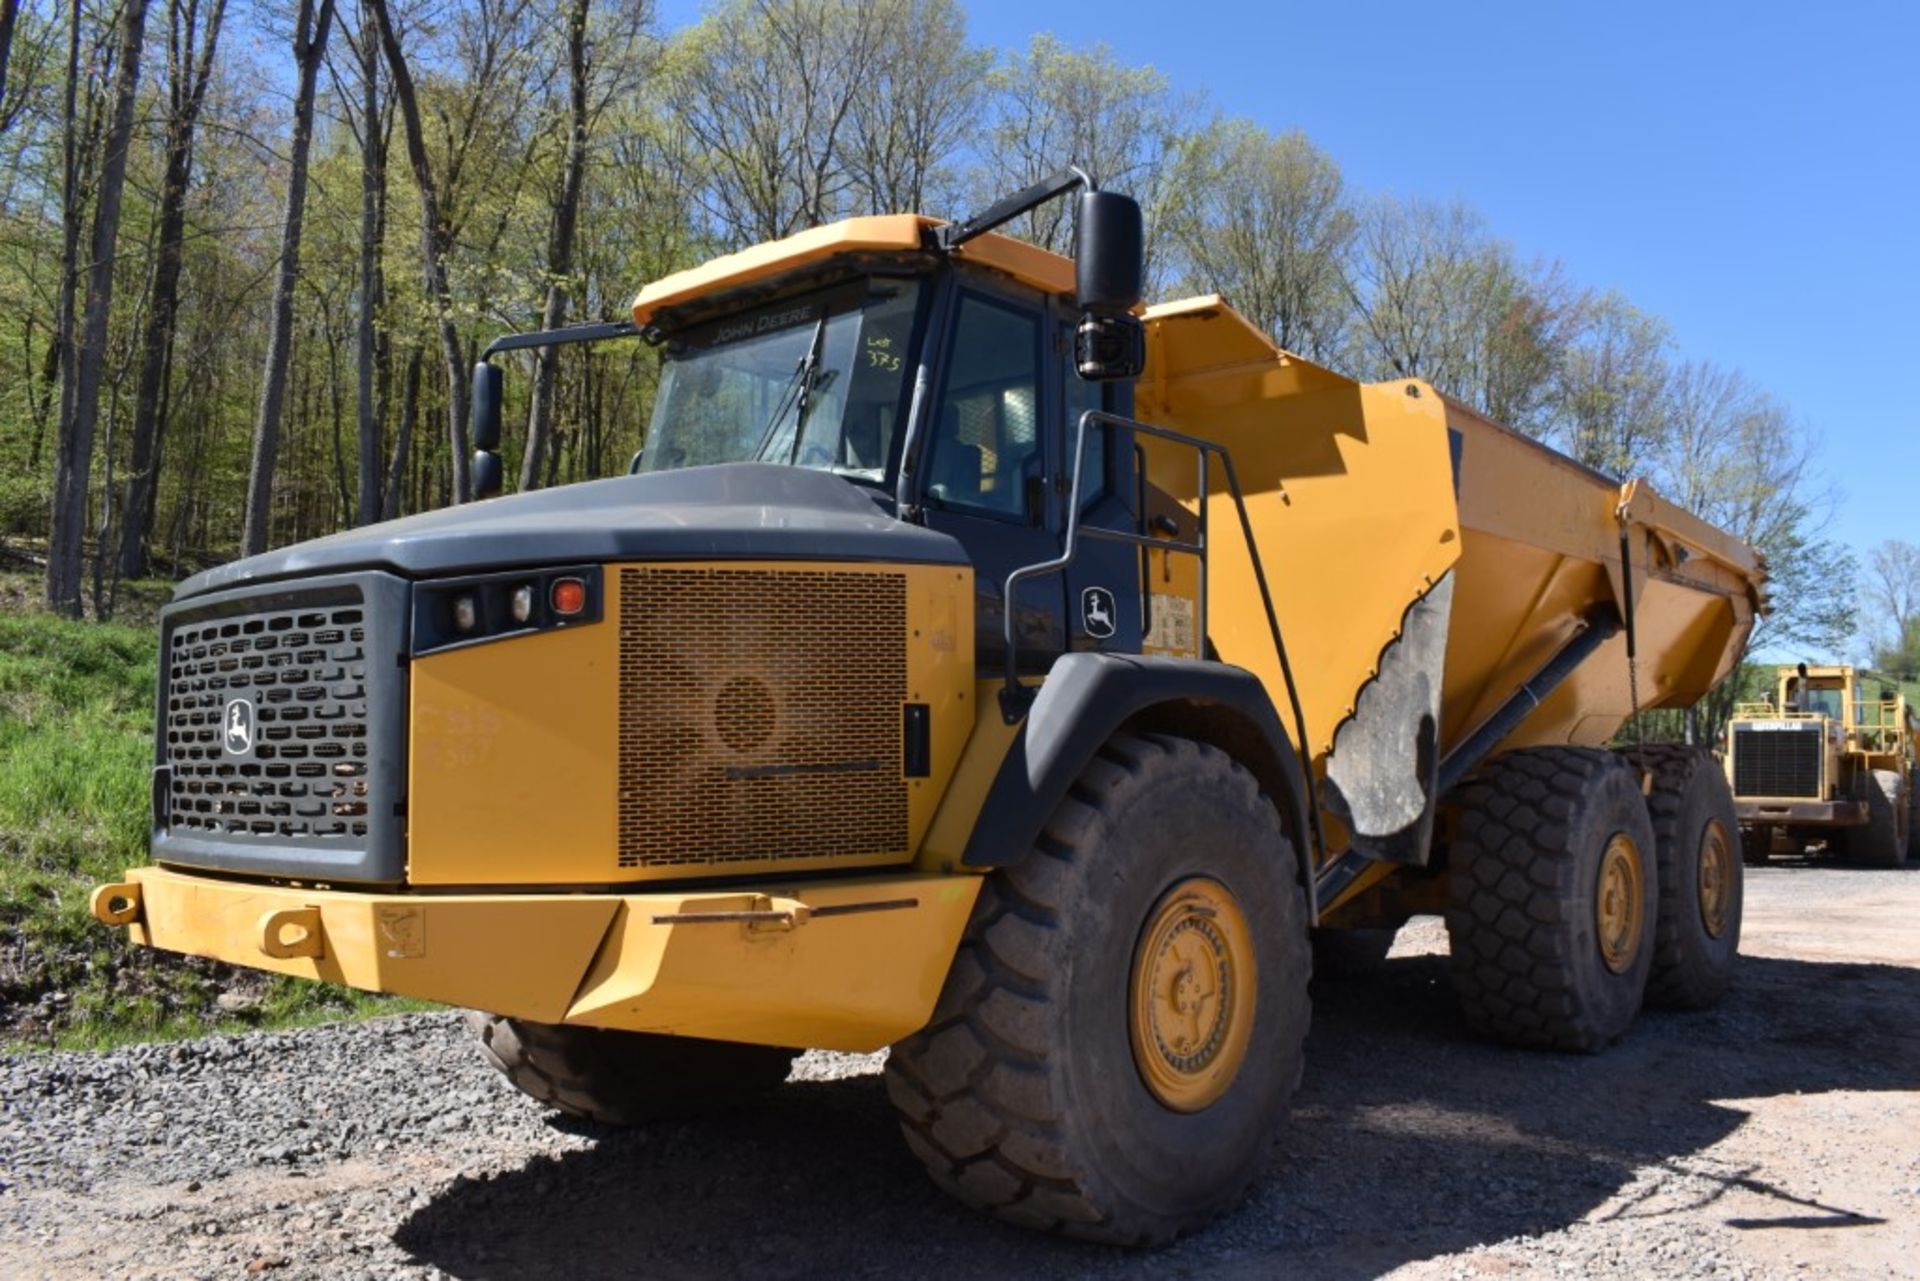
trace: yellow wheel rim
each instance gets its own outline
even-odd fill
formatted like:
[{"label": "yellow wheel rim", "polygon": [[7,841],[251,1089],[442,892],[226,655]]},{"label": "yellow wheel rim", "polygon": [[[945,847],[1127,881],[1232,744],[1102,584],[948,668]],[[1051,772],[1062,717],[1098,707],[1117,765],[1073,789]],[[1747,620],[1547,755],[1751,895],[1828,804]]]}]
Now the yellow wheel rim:
[{"label": "yellow wheel rim", "polygon": [[1137,942],[1131,969],[1129,1012],[1130,1037],[1136,1066],[1145,1085],[1162,1104],[1176,1111],[1195,1113],[1224,1095],[1246,1059],[1253,1023],[1257,976],[1251,931],[1231,891],[1211,878],[1193,877],[1175,884],[1153,908]]},{"label": "yellow wheel rim", "polygon": [[1638,955],[1644,926],[1643,885],[1639,852],[1633,840],[1626,833],[1616,833],[1610,839],[1601,858],[1595,906],[1597,935],[1603,961],[1613,973],[1623,973],[1629,969]]},{"label": "yellow wheel rim", "polygon": [[1699,867],[1698,899],[1703,926],[1710,937],[1718,938],[1727,927],[1734,879],[1736,873],[1731,839],[1725,827],[1716,819],[1708,823],[1702,835],[1698,861]]}]

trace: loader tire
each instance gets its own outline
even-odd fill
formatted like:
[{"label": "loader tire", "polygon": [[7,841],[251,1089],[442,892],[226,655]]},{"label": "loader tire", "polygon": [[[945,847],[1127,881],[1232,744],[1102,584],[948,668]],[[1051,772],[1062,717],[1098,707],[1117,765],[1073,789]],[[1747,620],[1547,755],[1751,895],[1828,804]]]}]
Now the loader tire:
[{"label": "loader tire", "polygon": [[1659,744],[1621,753],[1631,767],[1648,769],[1652,776],[1646,802],[1654,833],[1659,887],[1653,962],[1645,998],[1648,1005],[1680,1009],[1704,1009],[1716,1003],[1730,987],[1741,927],[1743,900],[1742,857],[1736,853],[1739,830],[1733,799],[1723,771],[1707,751],[1678,744]]},{"label": "loader tire", "polygon": [[1907,840],[1904,825],[1907,803],[1900,773],[1884,770],[1874,770],[1867,772],[1865,789],[1869,820],[1864,826],[1844,829],[1841,851],[1849,861],[1870,867],[1883,868],[1897,867],[1905,860]]},{"label": "loader tire", "polygon": [[1920,768],[1906,775],[1906,792],[1908,803],[1907,841],[1906,856],[1909,861],[1920,861]]},{"label": "loader tire", "polygon": [[1658,900],[1654,833],[1633,769],[1604,749],[1562,747],[1518,749],[1493,760],[1457,792],[1455,835],[1450,847],[1448,928],[1453,985],[1468,1023],[1483,1034],[1516,1045],[1580,1052],[1596,1052],[1623,1034],[1640,1009],[1653,959]]},{"label": "loader tire", "polygon": [[892,1047],[884,1078],[905,1139],[939,1186],[963,1202],[1017,1224],[1101,1242],[1134,1245],[1164,1243],[1238,1203],[1268,1156],[1301,1073],[1309,1011],[1306,903],[1295,855],[1274,808],[1250,774],[1218,749],[1174,736],[1118,736],[1101,749],[1048,821],[1034,850],[987,879],[929,1025]]},{"label": "loader tire", "polygon": [[613,1126],[631,1126],[657,1120],[696,1115],[744,1102],[772,1090],[786,1079],[797,1050],[586,1027],[546,1024],[468,1010],[467,1024],[478,1036],[483,1056],[522,1092],[571,1116]]},{"label": "loader tire", "polygon": [[1765,825],[1741,829],[1741,845],[1743,862],[1748,866],[1765,866],[1770,860],[1774,836],[1773,828]]}]

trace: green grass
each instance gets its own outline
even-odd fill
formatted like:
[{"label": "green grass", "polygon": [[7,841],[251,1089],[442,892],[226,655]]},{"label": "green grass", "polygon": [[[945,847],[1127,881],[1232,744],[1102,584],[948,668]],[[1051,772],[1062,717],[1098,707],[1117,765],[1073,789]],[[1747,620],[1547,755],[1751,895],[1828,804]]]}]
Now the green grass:
[{"label": "green grass", "polygon": [[157,641],[152,628],[67,620],[17,609],[0,615],[0,1046],[102,1047],[134,1040],[197,1035],[210,1030],[285,1026],[420,1006],[347,990],[131,947],[118,932],[94,923],[86,902],[93,886],[145,861]]}]

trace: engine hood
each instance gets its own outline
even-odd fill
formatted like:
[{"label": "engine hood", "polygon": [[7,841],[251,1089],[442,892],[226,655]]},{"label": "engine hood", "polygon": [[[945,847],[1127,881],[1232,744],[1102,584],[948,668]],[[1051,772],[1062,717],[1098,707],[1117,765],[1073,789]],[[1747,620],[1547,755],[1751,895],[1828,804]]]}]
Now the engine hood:
[{"label": "engine hood", "polygon": [[528,565],[658,559],[792,559],[962,564],[967,560],[957,540],[893,518],[865,489],[828,472],[749,462],[613,478],[491,499],[413,516],[290,546],[205,571],[181,583],[174,598],[294,577],[373,568],[389,569],[409,577],[428,577]]}]

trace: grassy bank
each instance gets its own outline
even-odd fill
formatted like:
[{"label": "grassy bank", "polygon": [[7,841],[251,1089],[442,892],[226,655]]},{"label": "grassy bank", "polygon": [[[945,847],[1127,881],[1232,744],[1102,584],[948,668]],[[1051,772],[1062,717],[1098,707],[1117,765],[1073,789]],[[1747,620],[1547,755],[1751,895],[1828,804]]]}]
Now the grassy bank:
[{"label": "grassy bank", "polygon": [[144,861],[156,656],[153,628],[65,620],[23,608],[16,593],[0,619],[0,1044],[94,1046],[134,1039],[197,1034],[215,1028],[288,1025],[394,1006],[343,990],[130,947],[122,935],[93,923],[86,906],[92,886]]}]

